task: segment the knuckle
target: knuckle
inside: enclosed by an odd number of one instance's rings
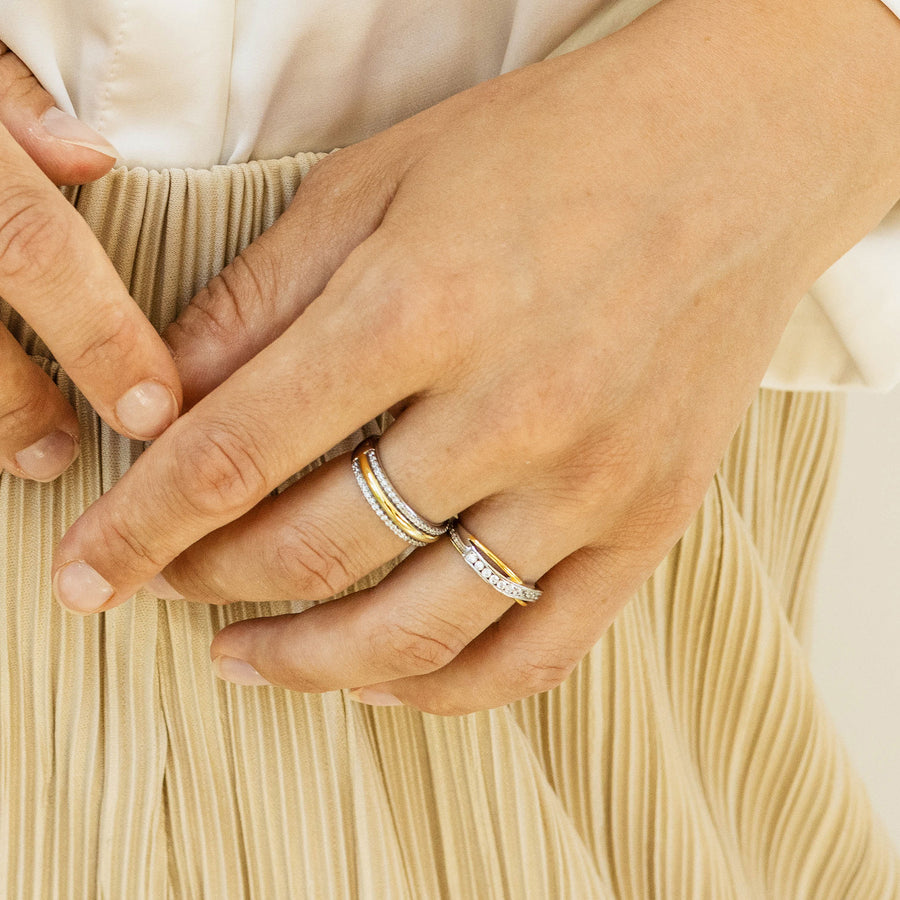
[[[613,507],[620,507],[641,490],[646,478],[647,454],[610,436],[599,439],[579,440],[568,447],[553,460],[552,483],[547,485],[560,503],[577,514],[580,521],[602,523],[607,521]]]
[[[193,512],[202,518],[221,517],[235,518],[257,503],[267,493],[267,480],[262,463],[264,455],[256,440],[244,429],[214,425],[197,425],[189,435],[177,438],[172,458],[179,461],[174,475],[176,491]]]
[[[578,660],[573,660],[564,651],[540,650],[521,655],[509,669],[508,686],[509,696],[519,699],[554,689],[565,681],[577,665]]]
[[[656,485],[657,506],[661,514],[666,521],[686,522],[696,511],[702,503],[712,478],[712,473],[695,473],[685,468],[678,472],[669,475]]]
[[[467,642],[457,627],[431,617],[409,614],[405,617],[393,620],[373,629],[370,639],[373,655],[388,665],[396,676],[427,673],[442,668],[453,660],[465,646]]]
[[[619,528],[619,542],[622,547],[636,550],[642,548],[654,553],[659,546],[667,547],[681,536],[702,502],[707,486],[701,478],[685,474],[656,479],[647,483],[632,499],[626,516]]]
[[[345,206],[355,208],[365,201],[366,188],[372,189],[372,182],[379,170],[372,155],[361,153],[358,148],[347,147],[324,156],[312,166],[302,180],[299,194],[302,202],[317,201],[324,207],[335,211]]]
[[[4,60],[0,60],[0,103],[13,107],[21,104],[34,94],[36,86],[33,77],[29,72],[25,71],[12,54],[3,53]]]
[[[155,552],[150,545],[130,527],[115,516],[106,521],[102,537],[103,548],[110,558],[124,564],[129,571],[141,572],[162,570],[168,561]]]
[[[15,439],[20,435],[33,433],[38,425],[46,418],[49,410],[46,397],[38,392],[25,389],[13,396],[5,397],[0,403],[0,438],[5,442],[11,436]]]
[[[238,256],[200,291],[178,322],[181,327],[192,332],[197,331],[213,341],[230,345],[234,343],[236,333],[244,333],[253,330],[255,319],[270,319],[275,312],[273,304],[278,295],[275,267],[260,245],[254,245]],[[252,251],[252,260],[246,257]],[[252,314],[261,312],[262,316]]]
[[[313,194],[334,194],[339,192],[344,179],[348,173],[344,164],[347,156],[346,151],[340,151],[325,156],[313,165],[302,179],[299,194],[305,200],[309,199]]]
[[[4,43],[0,42],[0,103],[4,106],[14,106],[23,102],[26,98],[36,95],[44,95],[44,92],[30,70]]]
[[[368,333],[368,344],[378,351],[386,364],[409,366],[428,373],[445,372],[448,366],[459,366],[461,358],[468,358],[470,338],[467,325],[461,325],[460,318],[454,311],[452,300],[452,278],[411,261],[393,262],[389,259],[378,261],[360,286],[369,310],[364,326]]]
[[[122,310],[105,310],[103,329],[89,331],[83,336],[83,340],[67,361],[67,367],[73,371],[80,370],[93,370],[98,367],[108,370],[115,369],[119,366],[127,366],[129,358],[138,342],[137,330],[134,324]]]
[[[310,521],[305,522],[285,522],[274,536],[273,546],[272,575],[283,583],[292,591],[307,599],[316,599],[337,594],[355,581],[346,550],[331,537],[328,529]]]
[[[243,322],[239,304],[233,291],[231,281],[221,273],[211,280],[194,299],[177,322],[178,327],[192,334],[201,334],[214,341],[224,343],[233,341],[235,327]]]
[[[0,197],[0,278],[36,280],[43,277],[64,258],[71,234],[69,226],[61,216],[48,212],[45,193],[34,186],[6,190]]]
[[[244,253],[236,257],[228,267],[220,273],[221,282],[228,293],[233,309],[235,324],[244,328],[248,327],[247,313],[254,308],[261,308],[264,312],[271,313],[275,312],[274,299],[279,296],[278,281],[278,267],[267,251],[265,241],[258,241],[246,249]]]
[[[502,392],[492,402],[487,412],[494,424],[495,439],[504,441],[505,446],[527,459],[550,463],[558,459],[562,450],[568,449],[576,440],[576,431],[571,418],[559,412],[567,406],[548,402],[546,393],[524,384]]]

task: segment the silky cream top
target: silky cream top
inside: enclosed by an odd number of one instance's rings
[[[347,0],[4,0],[0,12],[0,38],[26,62],[63,109],[74,113],[117,146],[124,164],[151,168],[196,167],[283,156],[301,150],[328,150],[355,142],[485,79],[542,59],[598,9],[603,9],[612,29],[625,25],[658,0]],[[900,381],[900,207],[820,279],[797,309],[764,382],[768,387],[886,389]],[[900,0],[886,3],[900,15]]]

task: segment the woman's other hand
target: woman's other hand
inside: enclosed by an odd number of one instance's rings
[[[0,122],[43,172],[57,185],[80,185],[98,179],[111,170],[117,158],[117,151],[107,140],[88,126],[56,107],[52,98],[22,61],[0,41]]]
[[[177,417],[181,396],[180,380],[168,349],[133,301],[91,231],[53,184],[81,184],[101,177],[113,167],[117,153],[100,135],[54,106],[53,100],[18,57],[0,43],[0,294],[40,335],[65,370],[108,424],[122,433],[137,439],[154,439]],[[7,329],[0,325],[0,465],[13,475],[48,482],[63,472],[78,454],[79,434],[75,413],[43,370],[33,363]]]
[[[794,304],[817,275],[878,222],[900,194],[900,96],[882,85],[900,78],[900,27],[876,0],[800,4],[670,0],[607,40],[463,93],[315,167],[284,217],[202,292],[168,332],[193,406],[62,539],[55,566],[55,590],[69,607],[82,613],[114,607],[162,570],[174,593],[207,602],[326,599],[397,555],[405,546],[367,506],[346,456],[330,461],[273,500],[270,490],[380,412],[393,408],[398,416],[380,442],[381,462],[402,497],[434,523],[455,516],[527,581],[538,581],[544,596],[525,609],[477,578],[446,538],[416,551],[374,588],[292,615],[238,622],[218,633],[211,648],[222,676],[247,683],[270,682],[305,692],[357,687],[369,702],[402,702],[436,713],[460,713],[501,704],[559,684],[660,561],[689,523],[777,345]]]

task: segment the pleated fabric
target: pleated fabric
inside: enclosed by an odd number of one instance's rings
[[[111,612],[85,618],[65,614],[52,599],[49,575],[53,547],[67,526],[122,475],[143,448],[102,425],[37,337],[5,303],[0,316],[77,407],[83,434],[81,458],[58,482],[43,486],[0,475],[2,613],[0,638],[0,891],[9,898],[480,898],[900,898],[898,862],[815,692],[803,651],[817,547],[832,488],[842,407],[835,396],[762,392],[749,411],[690,529],[598,645],[560,688],[501,709],[458,718],[433,717],[405,708],[368,708],[339,692],[315,695],[229,685],[212,676],[207,650],[214,633],[233,620],[300,609],[289,603],[219,607],[158,600],[144,593]],[[318,156],[299,157],[202,171],[121,170],[68,195],[97,234],[136,301],[161,330],[194,293],[279,215]]]

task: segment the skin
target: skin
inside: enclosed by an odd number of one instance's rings
[[[381,411],[393,408],[399,417],[380,442],[381,461],[403,497],[432,521],[459,514],[467,527],[545,595],[530,608],[519,607],[478,580],[446,540],[417,551],[374,588],[294,614],[231,624],[214,638],[210,653],[221,677],[306,691],[352,688],[367,703],[402,702],[436,714],[459,714],[499,705],[559,685],[683,533],[756,389],[797,299],[822,271],[873,227],[900,196],[900,97],[882,87],[900,77],[900,23],[876,0],[806,4],[709,0],[667,0],[618,34],[588,48],[478,86],[331,158],[315,168],[280,221],[205,289],[167,331],[190,408],[64,536],[54,563],[57,592],[70,603],[71,573],[92,568],[98,610],[118,606],[161,570],[174,592],[200,602],[328,598],[405,548],[372,513],[355,484],[346,456],[327,464],[274,500],[267,496],[283,480]]]
[[[38,333],[105,421],[121,433],[138,438],[155,438],[176,415],[181,396],[180,380],[170,353],[133,301],[88,227],[53,184],[82,184],[104,175],[115,163],[115,150],[107,145],[105,152],[54,137],[42,123],[43,114],[55,104],[16,55],[0,43],[0,254],[0,294]],[[33,444],[60,432],[69,438],[67,458],[58,460],[57,471],[42,471],[40,481],[54,477],[76,456],[79,433],[75,414],[48,376],[32,363],[7,330],[0,325],[0,464],[14,475],[25,476],[16,456]],[[172,414],[149,429],[131,427],[118,416],[117,403],[130,388],[148,381],[161,386],[171,396]]]

